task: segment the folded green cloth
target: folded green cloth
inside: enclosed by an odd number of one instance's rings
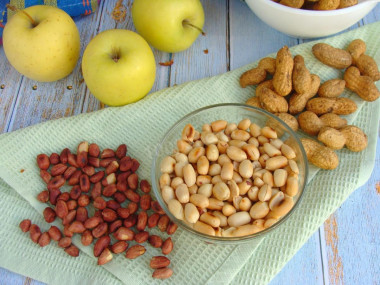
[[[35,161],[36,154],[56,152],[68,147],[74,151],[78,142],[85,140],[98,143],[101,148],[110,147],[115,148],[121,143],[127,143],[129,154],[142,162],[139,172],[140,177],[150,178],[150,170],[155,147],[163,135],[174,122],[191,111],[207,105],[229,102],[245,102],[253,93],[251,88],[243,89],[238,85],[240,73],[258,64],[254,63],[222,75],[188,83],[151,94],[139,102],[120,108],[109,108],[88,114],[51,121],[0,136],[0,200],[2,224],[0,228],[0,255],[8,257],[0,259],[0,266],[51,284],[118,284],[150,284],[152,271],[148,265],[151,257],[160,254],[160,250],[154,249],[148,245],[147,253],[135,260],[128,260],[122,255],[117,255],[113,261],[102,267],[96,266],[96,260],[92,255],[92,247],[82,247],[78,238],[73,241],[83,250],[79,258],[71,258],[53,243],[42,249],[31,242],[27,235],[18,230],[18,224],[22,219],[30,217],[46,231],[49,227],[40,216],[45,206],[34,198],[44,188]],[[226,246],[204,243],[180,228],[173,237],[175,247],[170,256],[174,275],[164,283],[181,284],[226,284],[230,282],[237,284],[267,284],[332,212],[336,210],[353,191],[367,180],[373,167],[379,118],[380,100],[372,103],[363,102],[357,95],[347,91],[344,96],[354,99],[358,105],[358,112],[346,118],[350,122],[354,122],[368,134],[369,142],[368,148],[360,153],[353,153],[346,150],[339,151],[340,166],[334,171],[319,171],[311,166],[311,177],[315,177],[307,187],[305,196],[300,206],[284,224],[266,237],[238,246]],[[367,53],[380,62],[378,49],[380,45],[379,22],[335,37],[318,41],[329,43],[337,47],[344,47],[354,38],[362,38],[367,44]],[[292,53],[303,55],[308,68],[325,80],[342,76],[342,72],[326,66],[316,60],[311,53],[312,42],[291,48]],[[164,236],[155,229],[151,232]]]

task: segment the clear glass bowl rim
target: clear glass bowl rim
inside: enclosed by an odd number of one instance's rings
[[[220,104],[209,105],[195,110],[189,113],[180,119],[169,128],[157,145],[153,160],[151,172],[152,189],[161,207],[170,218],[174,222],[186,231],[192,233],[201,239],[211,243],[226,242],[231,242],[231,244],[243,242],[247,242],[256,238],[263,236],[268,233],[277,228],[287,220],[294,212],[299,205],[304,195],[304,191],[306,187],[308,175],[308,162],[306,154],[302,144],[297,135],[286,123],[276,116],[265,110],[245,104],[235,103],[224,103]],[[156,169],[158,165],[157,158],[158,160],[159,153],[163,145],[167,138],[176,127],[193,116],[207,110],[222,107],[233,107],[244,108],[255,112],[264,114],[280,123],[290,134],[292,138],[294,138],[300,149],[305,167],[303,184],[301,188],[301,194],[290,211],[276,223],[268,228],[254,234],[240,237],[226,237],[212,236],[201,233],[188,226],[181,220],[174,217],[163,200],[160,192],[160,188],[157,182],[159,178],[156,175]]]

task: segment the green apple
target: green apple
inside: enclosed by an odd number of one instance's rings
[[[143,36],[152,46],[159,50],[167,52],[178,52],[189,48],[199,35],[204,24],[204,13],[202,5],[199,0],[134,0],[132,7],[132,12],[133,22],[139,34]]]
[[[78,30],[73,20],[67,13],[60,9],[51,6],[41,5],[36,5],[17,12],[6,24],[3,33],[3,43],[5,54],[11,65],[19,72],[27,77],[37,81],[46,82],[56,81],[69,75],[75,67],[79,57],[80,51],[80,39]]]
[[[94,96],[102,102],[111,106],[120,106],[134,102],[144,97],[151,89],[155,80],[156,67],[155,60],[153,53],[147,42],[139,35],[129,30],[114,29],[102,32],[90,41],[84,52],[82,62],[82,70],[84,79],[89,89]]]

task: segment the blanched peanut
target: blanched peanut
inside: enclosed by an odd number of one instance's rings
[[[270,158],[269,155],[265,154],[264,154],[260,156],[258,162],[259,160],[259,164],[260,163],[262,168],[265,168],[266,166],[266,161]]]
[[[235,171],[234,171],[232,179],[233,180],[237,183],[241,183],[243,180],[239,173],[238,173]]]
[[[259,147],[259,143],[257,139],[258,138],[252,137],[248,140],[248,144],[252,144],[257,147]]]
[[[214,133],[210,132],[202,132],[201,135],[201,140],[205,145],[216,144],[218,142],[218,138],[217,137]]]
[[[193,166],[190,164],[188,164],[184,166],[183,170],[184,180],[187,186],[190,187],[196,183],[196,175]]]
[[[268,203],[266,202],[258,201],[260,202],[256,202],[251,208],[250,211],[250,215],[252,218],[253,219],[259,219],[263,218],[268,214],[270,209],[269,208]]]
[[[227,150],[227,149],[229,146],[228,142],[218,141],[217,145],[216,145],[218,152],[218,153],[223,154],[225,154]]]
[[[238,130],[234,130],[231,134],[231,138],[234,140],[238,140],[246,142],[250,138],[250,134],[246,131],[245,130],[237,129]]]
[[[258,201],[258,196],[259,188],[257,186],[253,186],[248,190],[247,194],[250,200],[254,202]]]
[[[272,196],[270,200],[268,205],[271,210],[273,210],[274,207],[278,205],[283,201],[285,197],[283,192],[281,191],[278,192],[278,193]]]
[[[193,148],[188,155],[188,159],[190,163],[197,163],[198,159],[202,156],[205,155],[205,150],[202,146],[198,146]]]
[[[189,196],[190,198],[189,191],[187,185],[182,183],[183,184],[178,185],[175,191],[176,196],[179,202],[182,203],[188,203],[189,201]]]
[[[260,187],[258,194],[258,199],[261,201],[269,201],[272,195],[272,188],[268,184],[264,184],[264,185]]]
[[[242,198],[239,204],[239,210],[242,211],[249,211],[252,205],[252,204],[251,200],[247,197],[243,197],[245,198]]]
[[[233,205],[225,203],[222,209],[223,216],[224,214],[227,218],[228,217],[236,213],[236,209]]]
[[[175,164],[174,171],[175,175],[178,177],[183,177],[183,167],[187,164],[189,163],[187,162],[178,162]]]
[[[241,149],[237,147],[233,146],[229,146],[227,149],[227,154],[230,159],[240,162],[248,158],[245,152]]]
[[[227,142],[230,140],[228,136],[222,131],[218,133],[217,132],[216,136],[218,140],[218,141]]]
[[[173,188],[169,186],[163,186],[161,192],[163,200],[167,203],[171,200],[175,198],[175,196]]]
[[[209,205],[209,200],[205,195],[199,194],[192,194],[190,197],[190,202],[194,204],[196,206],[202,209],[205,208],[207,208]]]
[[[225,237],[233,237],[233,232],[237,229],[234,227],[228,227],[222,230],[222,236]]]
[[[213,230],[215,230],[215,236],[221,237],[222,235],[222,229],[223,228],[219,227]]]
[[[239,196],[240,192],[239,188],[237,184],[234,180],[229,180],[227,183],[228,186],[230,190],[230,199],[235,198],[233,197]]]
[[[260,229],[264,229],[264,225],[265,221],[264,219],[256,219],[252,224],[260,228]]]
[[[174,189],[176,189],[178,185],[183,184],[184,182],[182,178],[180,177],[176,177],[172,179],[170,186]]]
[[[238,123],[237,127],[238,129],[243,130],[247,130],[251,124],[251,123],[250,119],[247,118],[242,120]]]
[[[178,200],[174,199],[172,199],[168,202],[168,206],[169,210],[177,219],[182,220],[183,220],[184,216],[184,213],[183,208],[181,204]]]
[[[198,190],[198,186],[195,184],[193,185],[189,187],[188,186],[189,192],[189,194],[196,194]]]
[[[255,225],[251,224],[247,224],[247,225],[240,226],[235,229],[232,233],[232,236],[237,237],[245,236],[249,235],[254,234],[261,231],[263,229]]]
[[[169,174],[173,172],[176,163],[175,159],[170,156],[166,156],[162,161],[160,167],[161,174],[162,173],[167,173]]]
[[[217,147],[218,146],[212,145],[208,145],[206,148],[206,156],[209,161],[213,162],[218,160],[219,156],[219,151]]]
[[[253,171],[253,165],[251,161],[247,159],[241,162],[239,166],[239,174],[244,178],[248,178],[252,177]]]
[[[238,227],[247,224],[251,221],[251,217],[248,212],[242,211],[243,212],[238,212],[228,217],[227,221],[229,226],[236,227]]]
[[[211,132],[212,132],[211,126],[208,124],[204,124],[202,127],[202,131]]]
[[[294,202],[292,198],[288,196],[285,196],[284,200],[280,203],[274,206],[272,210],[274,213],[280,215],[278,216],[283,216],[287,214],[292,208],[294,204]]]
[[[220,219],[214,215],[208,212],[205,212],[207,213],[203,213],[200,217],[200,220],[205,223],[215,228],[219,227],[220,225]]]
[[[297,174],[299,174],[299,169],[297,163],[293,160],[289,160],[289,162],[288,160],[289,166],[291,170],[291,171]]]
[[[163,188],[165,186],[169,186],[171,182],[171,179],[168,173],[164,173],[160,176],[159,185],[160,183],[160,188]]]
[[[215,198],[221,201],[223,201],[227,200],[230,196],[230,191],[226,183],[222,182],[217,182],[213,187],[213,194]]]
[[[232,201],[233,205],[237,211],[240,211],[240,203],[243,198],[241,196],[237,196],[233,198],[232,197]]]
[[[221,173],[220,175],[223,180],[231,180],[233,176],[234,168],[232,163],[230,162],[225,162],[222,166]]]
[[[260,153],[257,147],[253,144],[247,144],[243,146],[242,145],[242,149],[246,154],[248,159],[253,160],[251,161],[258,160],[260,156]]]
[[[227,154],[221,154],[218,159],[218,163],[222,166],[224,165],[222,164],[228,163],[226,162],[232,163],[231,159],[229,158]]]
[[[214,175],[211,181],[212,184],[216,184],[220,182],[224,182],[223,181],[220,175],[216,175],[215,177]]]
[[[194,142],[192,146],[194,150],[194,148],[196,148],[200,147],[204,147],[204,145],[202,141],[200,140],[198,140]]]
[[[258,177],[262,179],[264,174],[269,171],[265,169],[258,169],[260,170],[255,170],[252,176],[252,178],[254,178]]]
[[[179,152],[179,153],[174,154],[173,157],[176,161],[177,163],[188,162],[188,158],[187,155],[184,154]]]
[[[209,198],[209,206],[208,204],[207,209],[214,210],[222,210],[222,209],[224,205],[223,201],[221,201],[217,199],[213,198]]]
[[[261,129],[257,124],[253,123],[249,126],[249,128],[251,136],[257,138],[261,133]]]
[[[234,123],[231,123],[227,124],[227,125],[224,131],[227,136],[230,136],[233,131],[237,129],[237,125]]]
[[[266,126],[261,129],[261,135],[262,135],[269,139],[276,139],[277,137],[277,132],[272,128],[268,126]]]
[[[281,155],[281,151],[270,143],[265,143],[263,147],[265,152],[266,153],[271,157],[277,156]]]
[[[195,131],[194,127],[190,124],[187,124],[184,128],[182,132],[182,137],[181,135],[182,140],[189,142],[193,142],[194,138]]]
[[[268,138],[262,135],[261,135],[257,137],[257,139],[259,143],[259,145],[263,146],[265,143],[269,143],[270,142]]]
[[[184,215],[186,220],[190,223],[196,223],[199,219],[199,212],[195,205],[191,203],[187,203],[185,206]]]
[[[202,156],[198,159],[197,164],[197,172],[202,175],[206,175],[208,174],[209,166],[209,162],[206,156]]]
[[[202,184],[204,185],[200,186],[197,193],[200,194],[201,194],[209,198],[212,194],[212,190],[213,186],[212,184]]]
[[[272,172],[268,171],[263,174],[263,179],[262,177],[263,182],[267,184],[272,187],[274,186],[274,180]]]
[[[212,182],[211,181],[212,177],[208,175],[199,175],[200,176],[197,176],[196,183],[199,187],[200,186],[204,184],[208,184]]]
[[[271,219],[267,219],[264,224],[264,228],[268,228],[274,224],[279,220],[272,218]]]
[[[193,229],[197,231],[207,235],[215,236],[215,231],[211,226],[199,221],[198,221],[194,224]]]
[[[286,191],[285,189],[286,194],[292,197],[296,195],[297,195],[298,191],[298,179],[294,177],[288,177],[286,185]]]
[[[192,149],[193,147],[187,142],[183,140],[178,140],[177,143],[177,147],[179,152],[185,154],[185,155],[189,154],[189,153]]]
[[[231,162],[233,163],[233,170],[234,172],[238,172],[239,171],[239,167],[240,163],[235,161]]]
[[[284,186],[287,180],[287,178],[288,174],[286,170],[282,169],[276,169],[274,172],[274,186],[279,187],[280,187]]]
[[[268,158],[270,159],[266,160],[266,165],[265,169],[273,171],[277,169],[285,167],[288,163],[288,159],[284,156],[275,156],[277,157]]]
[[[193,140],[196,141],[200,139],[200,133],[197,131],[195,131]]]
[[[272,194],[271,198],[275,196],[273,195],[275,195],[280,191],[279,188],[272,188]]]
[[[259,187],[263,186],[264,184],[263,180],[259,177],[256,177],[253,182],[253,185]]]
[[[270,140],[270,144],[271,144],[278,149],[280,149],[283,143],[283,142],[282,140],[277,138],[278,139],[272,139]]]
[[[227,217],[223,215],[220,211],[214,211],[212,212],[214,216],[218,217],[220,221],[220,227],[224,227],[227,226],[228,222],[227,224]]]
[[[227,125],[227,121],[223,120],[219,120],[215,121],[211,123],[211,127],[213,132],[218,132],[225,129]]]
[[[288,145],[287,144],[283,144],[281,147],[281,151],[284,156],[288,159],[292,159],[296,158],[296,154],[292,148]]]
[[[249,189],[250,188],[251,188],[253,184],[251,179],[244,179],[243,181],[238,184],[239,190],[239,195],[243,195],[247,194],[247,193]]]
[[[242,140],[234,139],[233,139],[229,141],[228,144],[230,146],[234,146],[240,149],[243,146],[247,144],[248,143]]]
[[[217,163],[215,164],[210,165],[208,173],[208,175],[213,176],[222,174],[221,173],[221,165]]]

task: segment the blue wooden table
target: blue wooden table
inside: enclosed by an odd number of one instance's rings
[[[378,141],[375,170],[367,183],[353,193],[337,212],[333,214],[274,279],[270,285],[281,284],[380,284],[380,244],[379,240],[380,228],[380,145]],[[171,54],[155,51],[156,62],[165,62],[174,59],[174,65],[167,67],[158,65],[156,81],[152,91],[189,81],[220,74],[257,60],[276,51],[284,45],[293,46],[305,41],[290,37],[274,30],[262,22],[252,13],[244,2],[237,0],[202,0],[206,16],[205,28],[207,37],[199,37],[189,50],[176,54]],[[83,82],[79,64],[71,75],[64,79],[53,83],[38,83],[23,77],[10,66],[5,57],[2,47],[0,47],[0,85],[4,83],[4,89],[0,89],[0,132],[10,132],[31,125],[56,118],[72,116],[82,113],[95,111],[103,107],[90,93]],[[116,23],[110,15],[117,0],[102,1],[98,11],[92,15],[75,19],[80,32],[82,53],[88,43],[97,33],[111,28],[134,29],[130,13],[122,23]],[[0,284],[42,284],[25,276],[17,275],[0,267]],[[380,3],[373,11],[351,29],[380,20]],[[132,0],[124,1],[129,11]],[[37,86],[37,90],[33,90],[33,86]],[[71,90],[66,86],[73,86]]]

